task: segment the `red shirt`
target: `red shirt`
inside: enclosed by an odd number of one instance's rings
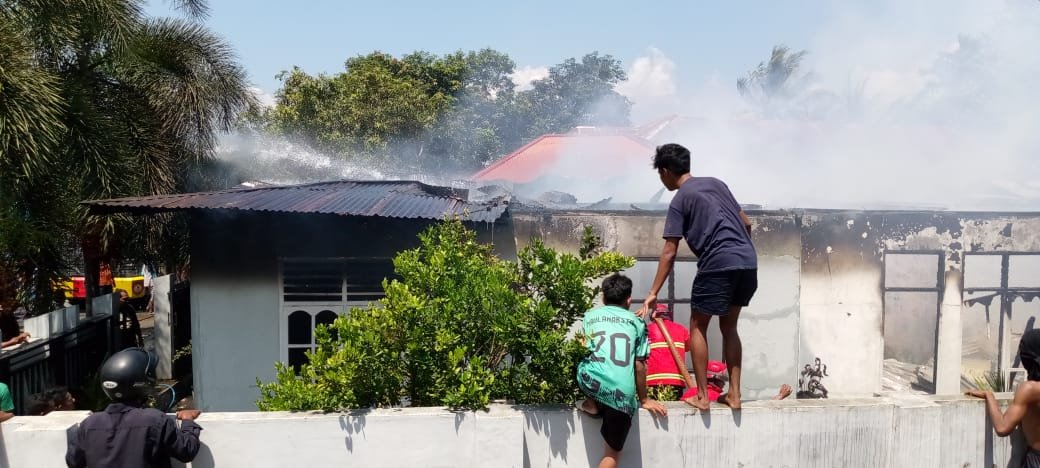
[[[664,385],[686,386],[672,356],[666,340],[655,322],[651,322],[647,327],[650,346],[650,353],[647,362],[647,386]],[[685,359],[686,350],[685,345],[689,338],[689,331],[683,326],[667,319],[662,320],[672,339],[681,358]]]

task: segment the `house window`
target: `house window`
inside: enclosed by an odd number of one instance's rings
[[[673,269],[662,288],[658,293],[658,303],[667,304],[672,307],[674,312],[678,313],[682,307],[676,307],[685,304],[685,311],[689,310],[691,288],[697,269],[697,260],[693,257],[680,257],[675,260]],[[644,301],[655,278],[658,266],[658,257],[637,257],[636,263],[632,268],[621,272],[633,280],[633,304],[639,304]],[[688,323],[688,312],[686,318]],[[679,317],[675,317],[678,322]]]
[[[690,327],[691,309],[691,294],[692,284],[697,271],[697,259],[693,257],[678,257],[675,261],[672,271],[658,294],[658,303],[668,305],[673,312],[673,321],[685,327]],[[655,277],[658,265],[658,257],[637,257],[636,263],[632,268],[621,272],[633,280],[633,288],[632,311],[641,306],[647,295]],[[709,327],[708,336],[709,354],[714,359],[721,356],[721,335],[716,327]],[[687,354],[687,367],[692,365],[689,354]]]
[[[383,297],[382,280],[394,277],[392,260],[388,258],[367,258],[363,259],[284,259],[281,264],[282,317],[281,322],[282,360],[298,370],[306,360],[306,351],[315,349],[316,345],[314,329],[319,325],[331,325],[337,316],[347,313],[353,307],[364,306]]]

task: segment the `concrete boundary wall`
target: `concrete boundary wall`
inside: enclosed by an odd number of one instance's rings
[[[1007,467],[1023,449],[1022,437],[998,438],[988,429],[983,401],[961,397],[893,396],[858,399],[764,401],[747,403],[739,414],[721,406],[701,414],[680,404],[670,404],[668,419],[655,419],[642,410],[627,441],[621,467],[693,467],[697,466],[744,467]],[[352,466],[393,467],[586,467],[595,463],[603,450],[599,421],[578,414],[569,408],[496,405],[486,412],[452,412],[439,408],[386,409],[336,414],[286,413],[207,413],[201,418],[203,447],[192,467],[327,467]],[[62,467],[66,441],[86,412],[63,412],[41,417],[18,417],[0,425],[0,467]]]

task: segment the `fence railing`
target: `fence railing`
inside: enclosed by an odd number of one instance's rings
[[[78,308],[72,307],[58,310],[41,316],[26,319],[24,327],[33,337],[30,342],[0,351],[0,382],[6,383],[11,391],[15,406],[15,414],[25,414],[27,398],[54,386],[65,386],[73,390],[79,387],[99,368],[109,348],[112,315],[110,309],[90,317],[80,314]]]

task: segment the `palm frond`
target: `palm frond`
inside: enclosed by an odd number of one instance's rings
[[[58,90],[57,76],[35,64],[32,46],[25,33],[11,20],[0,14],[0,161],[5,167],[18,169],[24,177],[40,171],[52,158],[52,154],[64,131],[62,120],[63,103]]]

